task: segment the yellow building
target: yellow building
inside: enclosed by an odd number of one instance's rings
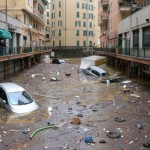
[[[43,46],[45,35],[44,27],[45,23],[45,16],[44,12],[46,8],[45,5],[47,4],[46,0],[19,0],[21,1],[15,0],[0,0],[0,10],[22,22],[22,31],[20,45],[21,46],[25,47],[24,46],[28,47],[32,46],[34,47]],[[13,21],[12,24],[13,26]]]
[[[55,47],[63,46],[67,48],[68,47],[81,47],[98,46],[99,33],[98,20],[98,4],[97,0],[51,0],[51,32],[52,46]]]

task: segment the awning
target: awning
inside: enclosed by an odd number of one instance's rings
[[[12,38],[11,34],[8,30],[0,29],[0,39],[12,39]]]

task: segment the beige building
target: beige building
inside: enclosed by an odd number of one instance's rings
[[[84,47],[95,46],[99,46],[98,39],[99,41],[99,37],[98,16],[98,1],[96,0],[51,0],[51,33],[50,37],[52,42],[51,42],[53,47],[60,47],[58,46],[65,47]]]
[[[51,38],[50,33],[50,24],[51,26],[50,21],[50,0],[48,0],[48,2],[46,6],[45,15],[46,18],[45,23],[45,44],[48,46],[52,45],[51,44],[51,40],[50,36]]]
[[[22,33],[19,38],[20,39],[20,43],[19,46],[28,47],[34,46],[33,47],[43,46],[45,38],[45,33],[44,29],[45,23],[45,16],[44,12],[46,8],[45,5],[47,4],[46,0],[19,0],[21,1],[15,0],[0,0],[0,10],[22,22]],[[13,35],[13,39],[14,37],[15,39],[15,35]],[[13,26],[13,21],[12,24]],[[13,32],[11,33],[13,34]],[[13,45],[12,46],[13,48]]]

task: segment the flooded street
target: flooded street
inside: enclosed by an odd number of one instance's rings
[[[67,149],[72,150],[142,150],[150,149],[148,145],[150,142],[150,86],[145,86],[136,82],[132,82],[127,84],[119,83],[114,83],[110,84],[100,83],[100,79],[80,73],[79,74],[80,59],[69,59],[63,64],[38,64],[35,66],[7,79],[7,81],[14,82],[20,85],[26,89],[34,99],[39,106],[37,110],[25,115],[10,114],[4,109],[0,108],[0,150],[41,150],[45,149],[52,150],[63,150]],[[31,138],[32,133],[39,128],[47,127],[48,125],[53,127],[46,129],[42,129]],[[107,133],[112,133],[119,133],[120,137],[116,138],[110,138]],[[110,75],[118,73],[106,67]],[[86,138],[91,137],[93,142],[87,143]],[[113,120],[117,117],[126,119],[122,121]],[[124,85],[127,85],[127,91],[122,90]],[[57,79],[56,81],[51,79]],[[25,133],[24,131],[28,129]]]

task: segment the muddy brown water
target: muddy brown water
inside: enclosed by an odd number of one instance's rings
[[[24,115],[11,114],[0,107],[0,149],[5,150],[18,150],[22,149],[27,150],[43,150],[41,149],[58,150],[68,149],[73,150],[113,150],[111,149],[120,150],[124,149],[131,150],[147,149],[143,147],[143,143],[150,141],[150,86],[145,86],[134,81],[127,85],[130,90],[129,92],[124,93],[122,83],[116,83],[108,85],[106,84],[100,83],[99,79],[94,77],[85,75],[82,73],[78,73],[80,63],[80,59],[65,59],[66,63],[61,65],[55,64],[39,64],[15,76],[11,76],[7,81],[18,83],[26,89],[35,100],[39,107],[39,109],[31,113]],[[49,121],[50,124],[54,124],[59,127],[56,129],[48,129],[41,131],[34,136],[32,140],[28,137],[37,129],[46,126]],[[107,132],[119,130],[121,134],[121,138],[117,139],[117,140],[107,137]],[[80,117],[81,123],[80,125],[74,125],[69,122],[76,116],[81,113],[83,117]],[[83,139],[88,136],[92,136],[95,144],[91,145],[92,144],[87,145]],[[119,116],[125,117],[126,121],[121,123],[115,122],[114,118]],[[109,71],[110,75],[119,74],[119,72],[112,70],[108,67],[105,69]],[[141,123],[144,125],[144,129],[140,130],[135,127],[136,123]],[[51,106],[53,110],[51,117],[49,114],[47,109]],[[23,131],[29,127],[31,131],[24,135]],[[130,95],[131,93],[141,96],[138,98]],[[59,81],[51,81],[51,78],[57,78]],[[105,140],[106,144],[99,143],[100,140]],[[37,74],[33,79],[32,74]],[[66,72],[70,74],[70,76],[66,76]],[[45,80],[41,79],[45,76]]]

